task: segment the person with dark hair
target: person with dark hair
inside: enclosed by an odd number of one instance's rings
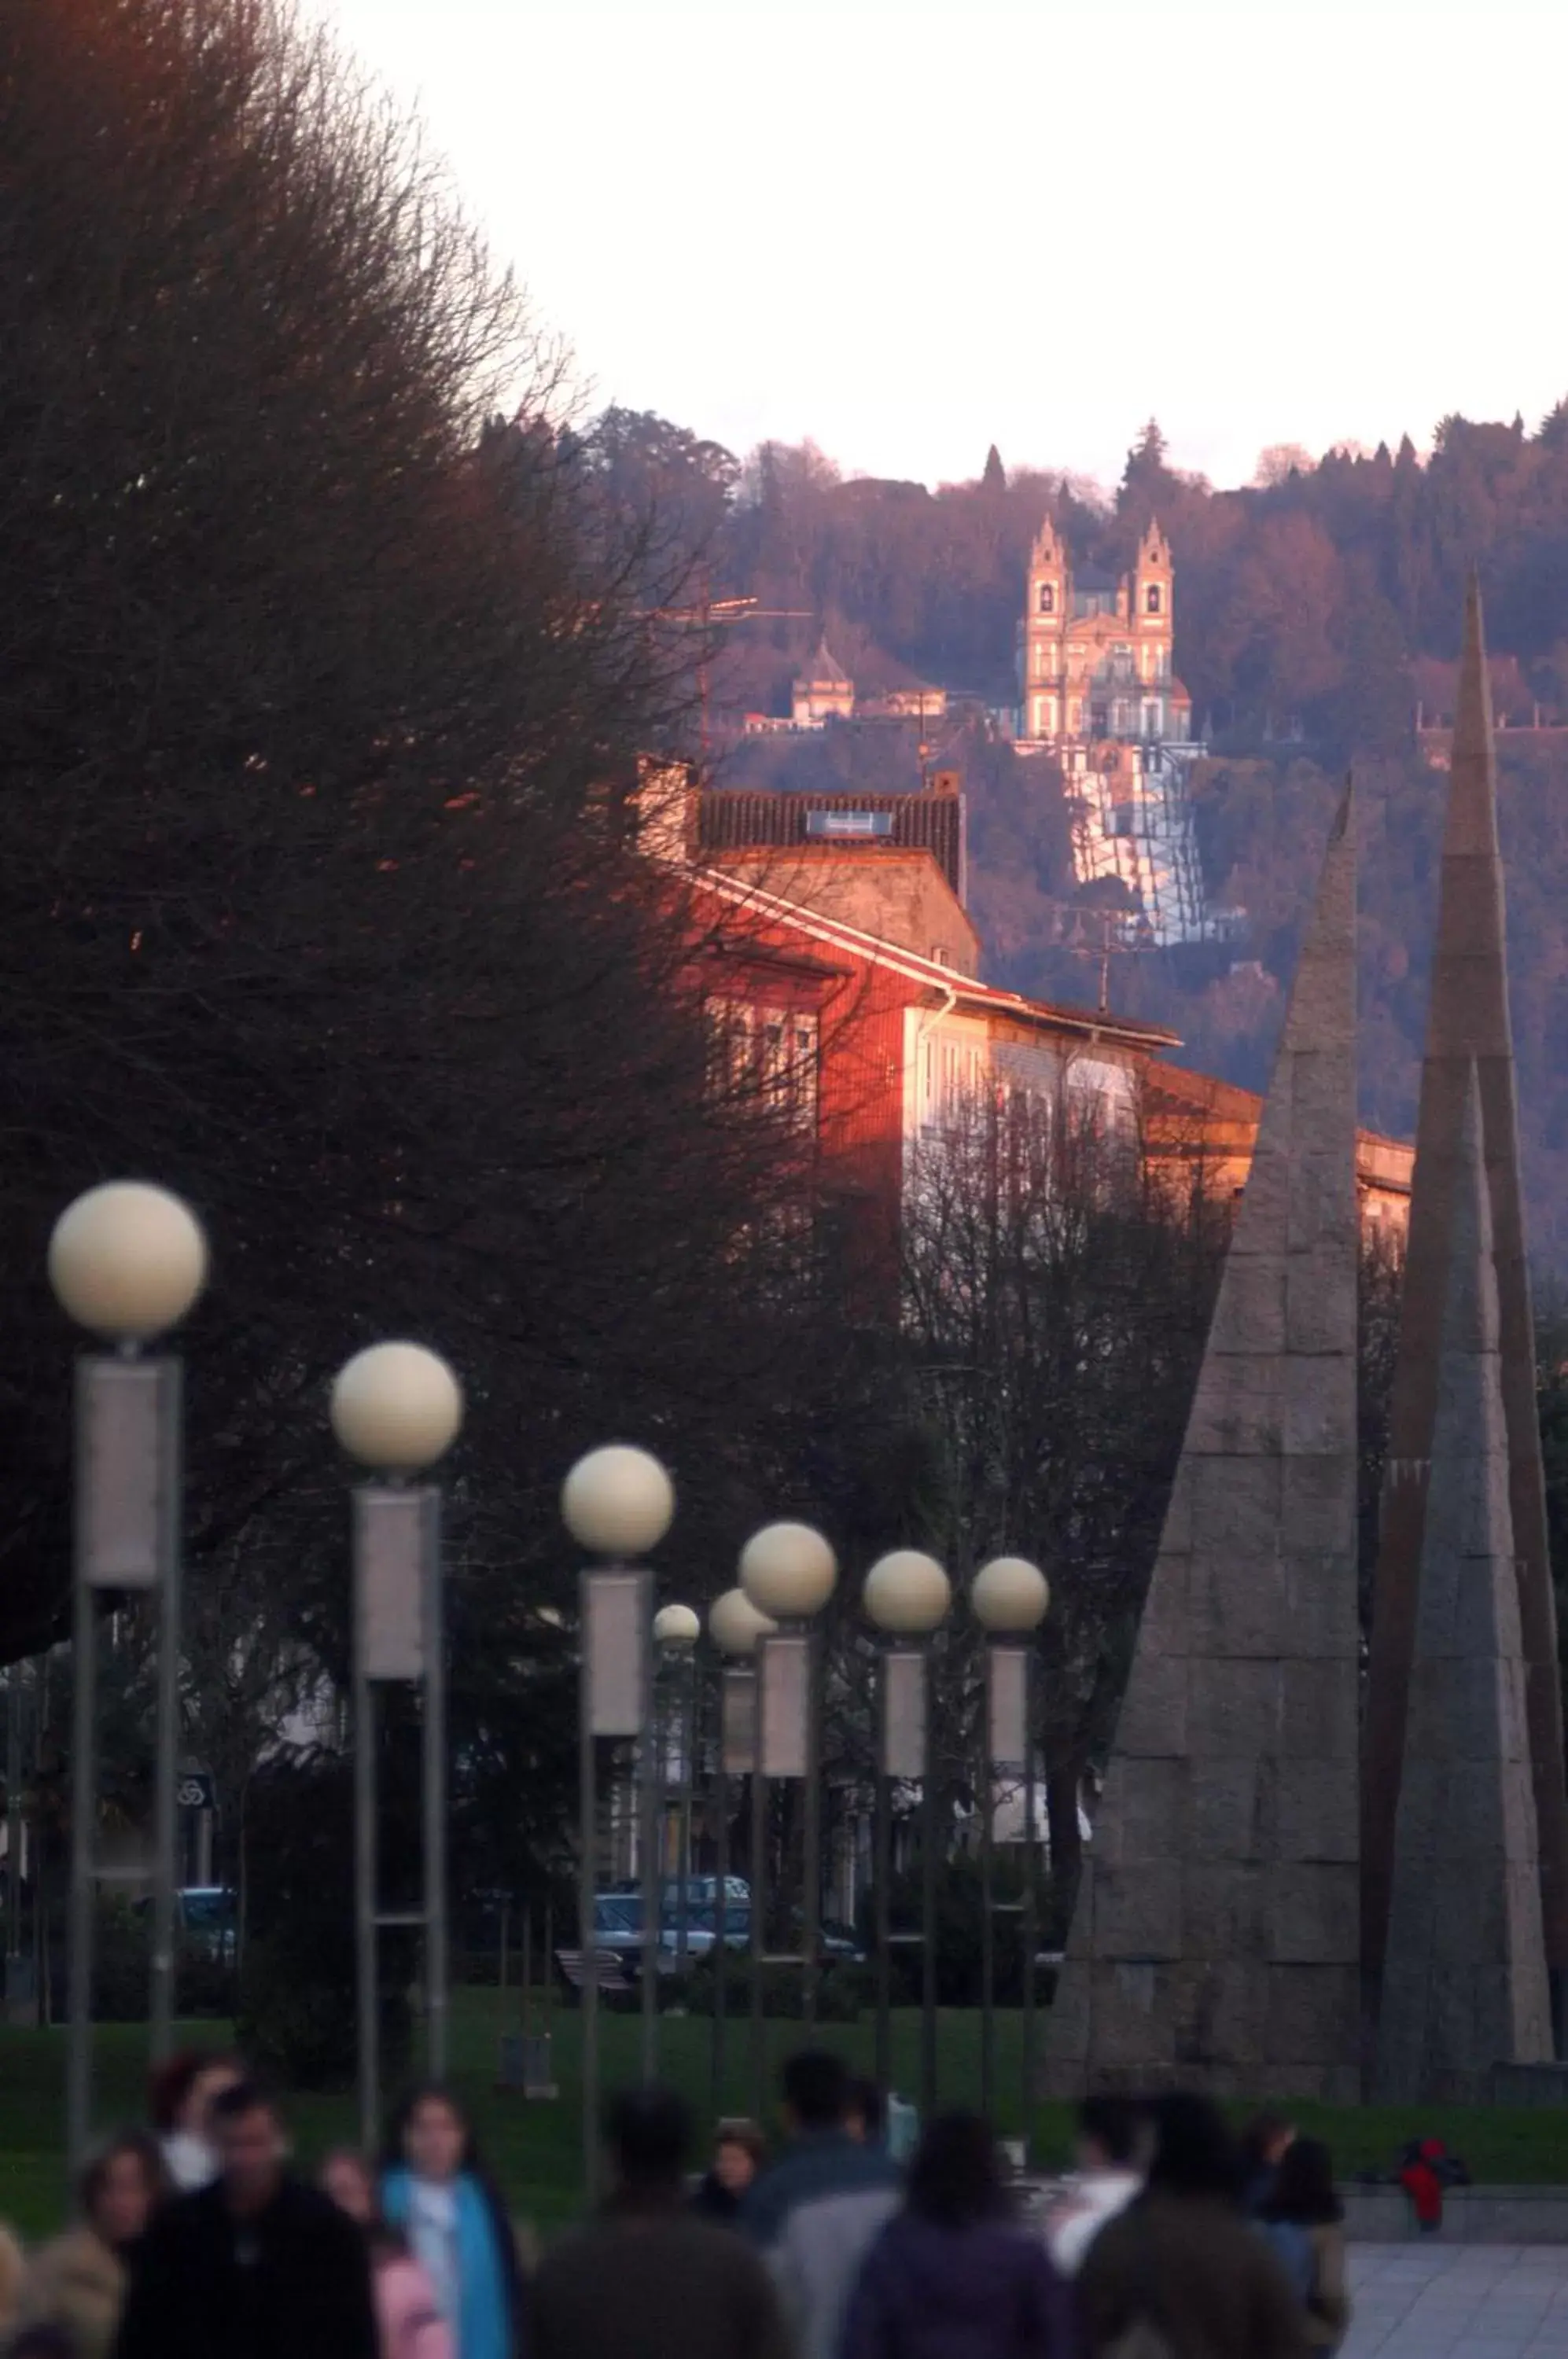
[[[92,2159],[81,2176],[77,2190],[78,2224],[47,2245],[31,2259],[22,2281],[16,2316],[23,2326],[56,2326],[69,2334],[81,2359],[108,2359],[126,2298],[127,2257],[170,2190],[159,2146],[149,2134],[130,2131],[114,2138]]]
[[[211,2184],[217,2172],[216,2156],[210,2132],[210,2114],[213,2100],[245,2076],[238,2058],[221,2052],[185,2049],[157,2068],[150,2076],[148,2091],[150,2119],[161,2144],[165,2167],[174,2190],[183,2194]]]
[[[1203,2359],[1308,2359],[1304,2315],[1277,2259],[1245,2216],[1245,2158],[1223,2114],[1206,2096],[1178,2093],[1159,2097],[1149,2107],[1154,2145],[1144,2192],[1095,2236],[1077,2280],[1079,2320],[1090,2359],[1115,2353],[1138,2332],[1157,2349],[1160,2337],[1174,2354],[1202,2354]]]
[[[1241,2141],[1246,2173],[1245,2205],[1253,2217],[1261,2217],[1269,2198],[1280,2162],[1297,2136],[1295,2125],[1282,2113],[1268,2109],[1253,2116],[1243,2132]]]
[[[850,2079],[844,2125],[850,2136],[859,2144],[880,2147],[885,2143],[886,2106],[883,2092],[876,2081],[866,2076],[855,2076]]]
[[[1343,2207],[1335,2190],[1331,2153],[1326,2145],[1312,2137],[1295,2137],[1281,2156],[1260,2223],[1277,2248],[1285,2235],[1302,2256],[1296,2280],[1305,2307],[1307,2339],[1314,2353],[1335,2352],[1350,2322]]]
[[[767,2143],[760,2129],[748,2119],[721,2120],[715,2136],[713,2161],[692,2199],[692,2208],[707,2218],[733,2226],[738,2223],[743,2202],[767,2159]]]
[[[741,2224],[767,2256],[783,2298],[786,2319],[801,2359],[835,2359],[848,2299],[870,2245],[898,2206],[899,2174],[884,2150],[852,2139],[845,2126],[851,2091],[850,2074],[841,2059],[825,2050],[807,2050],[789,2058],[782,2073],[783,2110],[791,2142],[782,2158],[758,2180],[743,2206]]]
[[[904,2207],[881,2231],[871,2247],[848,2303],[840,2359],[1068,2359],[1074,2346],[1067,2290],[1038,2237],[1024,2231],[1016,2220],[994,2135],[981,2117],[953,2113],[931,2123],[912,2160]]]
[[[605,2139],[612,2180],[610,2195],[597,2219],[551,2246],[531,2289],[529,2359],[789,2359],[777,2292],[758,2256],[731,2230],[696,2213],[685,2200],[684,2170],[693,2125],[684,2100],[666,2090],[646,2087],[615,2097],[606,2110]]]
[[[1047,2217],[1045,2228],[1048,2249],[1058,2270],[1065,2277],[1076,2276],[1096,2234],[1134,2200],[1144,2183],[1139,2157],[1144,2127],[1140,2110],[1130,2100],[1112,2094],[1085,2098],[1078,2112],[1075,2173]]]
[[[288,2173],[282,2126],[271,2100],[256,2083],[241,2082],[215,2098],[209,2112],[221,2168],[213,2185],[174,2200],[157,2216],[130,2256],[128,2294],[113,2350],[116,2359],[380,2359],[369,2266],[362,2234],[329,2198]]]
[[[382,2207],[388,2223],[402,2232],[430,2280],[441,2313],[451,2328],[458,2359],[512,2359],[520,2344],[524,2303],[516,2235],[500,2192],[480,2158],[467,2116],[449,2090],[427,2085],[408,2096],[393,2124],[382,2186]]]
[[[429,2276],[409,2250],[405,2237],[387,2223],[380,2211],[378,2176],[373,2165],[357,2150],[343,2148],[330,2153],[318,2173],[321,2187],[364,2232],[371,2263],[382,2359],[454,2359],[452,2331],[440,2310]]]

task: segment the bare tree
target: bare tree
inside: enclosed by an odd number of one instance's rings
[[[904,1250],[905,1325],[914,1412],[927,1443],[930,1477],[921,1516],[934,1549],[964,1575],[994,1552],[1035,1556],[1053,1585],[1037,1691],[1053,1858],[1066,1878],[1077,1865],[1079,1788],[1093,1758],[1107,1743],[1154,1555],[1212,1301],[1223,1227],[1200,1195],[1180,1204],[1148,1171],[1138,1138],[1068,1067],[1054,1098],[971,1096],[915,1154]]]

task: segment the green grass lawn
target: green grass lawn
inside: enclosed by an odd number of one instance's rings
[[[452,2078],[474,2113],[483,2142],[519,2215],[548,2232],[573,2215],[581,2186],[577,2017],[558,2009],[552,2018],[557,2102],[531,2104],[495,2090],[499,2036],[518,2027],[517,1995],[471,1988],[454,1995]],[[1556,2113],[1533,2110],[1343,2108],[1304,2104],[1292,2109],[1301,2128],[1328,2141],[1342,2176],[1390,2167],[1397,2147],[1412,2135],[1435,2132],[1467,2160],[1476,2179],[1493,2182],[1568,2182],[1568,2128]],[[0,2029],[0,2217],[30,2237],[59,2224],[64,2202],[62,2139],[64,2034]],[[96,2118],[103,2128],[140,2118],[146,2060],[146,2031],[136,2027],[110,2027],[96,2035]],[[659,2026],[661,2076],[683,2090],[703,2119],[710,2114],[711,2021],[665,2017]],[[940,2019],[940,2099],[945,2104],[974,2104],[978,2091],[979,2017],[975,2011],[948,2011]],[[288,2106],[301,2163],[309,2168],[331,2144],[353,2140],[354,2125],[352,2096],[301,2096]],[[1022,2130],[1020,2018],[1004,2012],[997,2019],[997,2119],[1004,2136]],[[604,2087],[637,2077],[641,2025],[637,2015],[606,2009],[602,2015]],[[749,2024],[731,2019],[722,2111],[745,2112],[749,2100]],[[1034,2152],[1042,2166],[1066,2161],[1070,2147],[1070,2107],[1041,2104],[1033,2115]],[[919,2014],[901,2010],[893,2024],[895,2086],[909,2093],[918,2085]],[[873,2058],[874,2025],[869,2016],[855,2026],[823,2026],[815,2037],[868,2071]],[[803,2038],[800,2025],[779,2020],[768,2024],[770,2088],[783,2057]],[[218,2026],[191,2026],[193,2044],[218,2044]]]

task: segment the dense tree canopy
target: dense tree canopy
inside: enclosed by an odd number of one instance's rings
[[[0,20],[0,551],[7,642],[0,676],[0,1282],[7,1310],[0,1365],[0,1652],[57,1630],[66,1592],[70,1337],[41,1281],[49,1223],[80,1186],[121,1171],[158,1177],[189,1195],[212,1228],[214,1283],[190,1328],[192,1610],[209,1661],[271,1610],[343,1660],[343,1479],[324,1439],[324,1382],[346,1353],[376,1333],[413,1332],[449,1352],[469,1387],[469,1427],[453,1465],[454,1627],[485,1640],[469,1699],[524,1742],[507,1688],[556,1649],[538,1609],[566,1592],[554,1489],[575,1450],[613,1425],[702,1471],[685,1495],[686,1544],[722,1559],[773,1466],[791,1376],[779,1264],[790,1232],[766,1217],[779,1165],[757,1119],[714,1094],[685,913],[671,884],[626,848],[619,792],[685,689],[645,607],[653,546],[605,489],[614,437],[602,431],[591,466],[558,426],[558,370],[405,129],[269,0],[30,0]],[[543,1708],[528,1716],[528,1744],[553,1741]]]

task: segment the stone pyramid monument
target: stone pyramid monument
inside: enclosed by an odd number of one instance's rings
[[[1356,1502],[1357,1212],[1355,1179],[1355,850],[1349,788],[1334,826],[1239,1216],[1231,1241],[1048,2033],[1045,2081],[1051,2093],[1183,2085],[1353,2100],[1360,2095]]]
[[[1503,1401],[1497,1296],[1477,1086],[1473,1073],[1463,1105],[1448,1212],[1449,1258],[1396,1823],[1374,2086],[1377,2103],[1485,2102],[1494,2064],[1546,2062],[1552,2053],[1519,1614],[1509,1501],[1508,1440]]]
[[[1492,722],[1478,590],[1471,583],[1454,743],[1398,1355],[1379,1524],[1380,1538],[1363,1741],[1363,1918],[1368,2007],[1375,2007],[1386,1933],[1417,1605],[1432,1471],[1451,1222],[1465,1104],[1475,1076],[1496,1266],[1502,1396],[1548,1962],[1557,1983],[1568,1969],[1568,1820],[1554,1605],[1547,1552],[1544,1490],[1536,1409],[1533,1327],[1519,1176],[1514,1066],[1505,963],[1504,892],[1497,836]]]

